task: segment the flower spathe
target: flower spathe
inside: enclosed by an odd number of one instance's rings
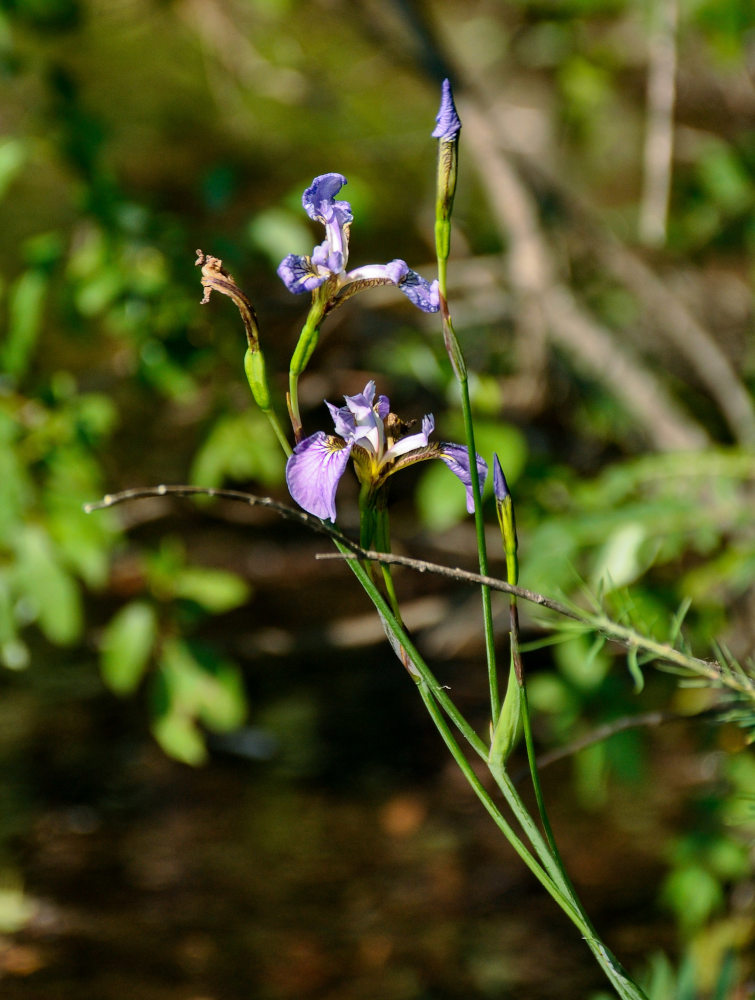
[[[440,458],[465,486],[468,512],[474,509],[468,451],[465,446],[446,442],[430,442],[429,438],[434,429],[434,418],[429,413],[422,418],[421,431],[410,433],[411,427],[391,412],[388,398],[382,394],[375,399],[376,387],[374,381],[369,381],[361,394],[344,397],[346,405],[341,407],[326,402],[334,422],[335,434],[329,435],[319,431],[298,443],[286,465],[286,479],[291,496],[303,509],[323,519],[336,520],[335,496],[339,482],[351,458],[360,482],[376,493],[394,473],[411,464],[433,458]],[[483,459],[477,456],[477,466],[480,480],[483,485],[488,469]]]
[[[439,308],[438,281],[429,282],[408,267],[404,260],[397,259],[385,264],[366,265],[347,272],[349,232],[353,216],[349,202],[335,198],[347,181],[340,173],[328,173],[316,177],[303,194],[302,204],[309,217],[324,224],[326,239],[308,255],[288,254],[277,268],[279,276],[289,290],[297,294],[322,288],[326,301],[334,305],[363,288],[381,284],[395,285],[423,312],[436,312]]]

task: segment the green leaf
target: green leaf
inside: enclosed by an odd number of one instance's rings
[[[701,866],[693,864],[675,870],[666,878],[662,891],[662,900],[675,914],[683,928],[688,932],[696,929],[703,925],[717,908],[721,906],[723,901],[723,891],[719,882],[711,873]]]
[[[191,566],[180,570],[175,579],[175,596],[195,601],[212,614],[221,614],[242,605],[249,599],[251,592],[250,586],[236,574],[222,570]]]
[[[642,560],[642,547],[647,538],[646,528],[638,521],[623,524],[610,534],[599,552],[596,563],[591,575],[593,589],[597,586],[598,581],[604,580],[608,590],[622,587],[636,580],[652,561],[652,559]]]
[[[1,360],[3,369],[10,375],[18,377],[24,373],[36,342],[41,323],[43,305],[48,283],[46,278],[39,270],[28,270],[14,284],[10,292],[8,331],[2,350]]]
[[[15,138],[8,138],[0,142],[0,198],[4,197],[13,181],[20,172],[25,162],[27,154],[26,144],[22,140]]]
[[[101,644],[101,669],[104,680],[113,691],[123,695],[133,693],[144,676],[157,636],[157,618],[154,608],[145,602],[135,601],[122,608],[111,620],[104,631]]]
[[[83,622],[79,591],[72,577],[61,565],[46,533],[39,526],[26,526],[18,531],[13,543],[17,555],[16,575],[16,586],[21,591],[27,610],[27,620],[36,620],[41,630],[51,642],[64,646],[75,641],[81,634]]]
[[[152,724],[152,732],[160,746],[167,755],[186,764],[197,766],[203,764],[207,758],[207,752],[203,736],[199,731],[194,720],[176,711],[162,716],[154,720]]]
[[[234,664],[219,658],[208,650],[192,646],[180,639],[168,639],[161,652],[159,676],[162,701],[158,715],[178,716],[195,721],[200,721],[209,728],[218,731],[228,731],[240,726],[246,716],[246,703],[240,671]],[[188,732],[185,726],[176,731]]]
[[[603,636],[576,635],[568,641],[562,643],[555,648],[554,657],[562,674],[577,688],[584,692],[596,690],[603,681],[610,669],[610,659],[604,652],[605,640]]]
[[[221,417],[213,426],[207,438],[195,456],[190,476],[191,482],[204,486],[220,487],[227,478],[234,481],[256,480],[268,488],[282,482],[284,465],[278,443],[267,419],[258,409],[254,408],[242,414],[231,414]]]

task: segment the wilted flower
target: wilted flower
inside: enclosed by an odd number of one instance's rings
[[[278,266],[278,274],[288,289],[295,293],[315,290],[324,285],[325,300],[333,306],[363,288],[384,284],[395,285],[423,312],[436,312],[439,308],[438,281],[431,283],[409,268],[403,260],[397,259],[385,264],[366,265],[347,272],[349,231],[353,217],[349,202],[336,199],[336,195],[347,182],[343,174],[329,173],[314,178],[311,186],[305,190],[302,199],[303,207],[311,219],[321,222],[325,226],[326,238],[309,256],[290,254]]]
[[[382,394],[375,400],[375,382],[370,380],[361,394],[344,397],[346,406],[338,407],[326,402],[333,418],[336,433],[332,435],[317,432],[299,443],[287,463],[286,477],[289,490],[294,500],[307,511],[321,518],[336,521],[335,496],[339,482],[351,457],[359,481],[375,492],[384,485],[389,476],[409,465],[432,458],[440,458],[466,487],[468,512],[474,511],[468,451],[466,446],[444,442],[430,442],[429,437],[434,429],[434,417],[428,414],[423,417],[421,432],[410,433],[411,427],[391,412],[388,398]],[[486,463],[477,455],[478,474],[483,485],[487,472]]]

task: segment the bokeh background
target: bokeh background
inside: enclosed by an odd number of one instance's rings
[[[81,505],[116,489],[167,482],[233,486],[286,499],[281,458],[242,378],[243,328],[227,299],[202,306],[195,248],[221,257],[256,305],[272,382],[282,399],[289,357],[307,306],[274,275],[280,258],[320,242],[301,209],[301,192],[317,173],[342,171],[354,212],[350,257],[354,265],[400,258],[432,277],[435,144],[430,138],[443,76],[453,78],[464,125],[451,273],[452,310],[470,368],[480,451],[499,451],[517,502],[523,584],[556,596],[602,592],[612,612],[665,640],[686,605],[685,638],[696,654],[752,658],[755,624],[753,253],[755,246],[755,12],[746,0],[7,0],[0,7],[1,132],[0,359],[0,991],[3,997],[93,1000],[392,1000],[596,998],[606,988],[582,941],[524,870],[449,763],[412,687],[342,565],[314,561],[325,541],[241,504],[154,499],[86,516]],[[578,634],[551,645],[539,620],[523,615],[537,745],[551,753],[611,723],[614,736],[544,767],[544,786],[568,868],[605,938],[657,1000],[742,999],[753,991],[755,768],[745,718],[721,719],[721,695],[646,667],[643,684],[622,653]],[[324,398],[336,401],[374,376],[404,418],[435,412],[441,438],[461,440],[460,415],[437,324],[385,288],[356,298],[331,318],[301,389],[306,428],[328,428]],[[477,595],[457,586],[399,573],[407,619],[431,664],[482,733],[488,725]],[[473,568],[475,546],[456,482],[438,462],[403,474],[393,492],[392,521],[399,551]],[[344,480],[338,510],[344,530],[356,529],[356,489]],[[501,648],[505,663],[505,604],[499,604]]]

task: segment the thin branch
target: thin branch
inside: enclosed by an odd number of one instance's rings
[[[582,621],[579,614],[567,606],[543,595],[498,578],[396,554],[363,549],[351,544],[351,555],[342,555],[338,553],[319,553],[315,556],[318,560],[345,559],[355,558],[401,566],[423,573],[429,573],[476,586],[487,586],[491,589],[512,595],[576,621]]]
[[[625,716],[600,726],[564,745],[537,756],[537,765],[540,770],[592,746],[605,741],[617,733],[636,728],[656,726],[670,722],[687,720],[689,717],[677,713],[660,711],[653,711],[630,716]],[[523,768],[511,777],[515,784],[521,783],[529,774],[529,768]]]
[[[206,496],[238,502],[254,507],[262,507],[272,510],[285,519],[297,523],[318,533],[327,535],[351,551],[357,553],[361,552],[360,547],[348,537],[327,523],[314,516],[268,497],[261,497],[241,491],[229,489],[186,485],[170,485],[162,484],[152,487],[137,487],[104,496],[101,500],[84,505],[84,511],[88,513],[116,506],[130,501],[168,496],[187,497]]]
[[[533,196],[516,172],[507,154],[491,132],[490,123],[496,119],[479,98],[469,97],[461,105],[467,144],[472,147],[478,167],[479,177],[487,192],[492,211],[507,241],[509,278],[513,291],[527,308],[528,326],[533,324],[531,311],[540,309],[549,337],[575,357],[580,366],[608,387],[659,450],[684,450],[702,448],[709,440],[705,430],[689,416],[669,394],[660,380],[608,329],[603,326],[580,304],[570,288],[559,278],[557,266],[542,234]]]
[[[586,245],[595,259],[629,289],[644,306],[647,319],[657,334],[667,340],[689,364],[722,412],[736,440],[743,445],[755,446],[755,403],[735,367],[714,335],[666,281],[636,253],[617,238],[596,216],[594,211],[568,187],[543,166],[543,157],[536,158],[523,144],[519,135],[514,135],[501,106],[485,111],[486,117],[509,160],[514,153],[529,176],[563,203],[582,234]],[[522,265],[516,273],[525,275],[537,262],[536,247],[531,246],[528,234],[536,222],[533,205],[518,205],[511,198],[519,195],[515,187],[501,192],[502,204],[498,213],[508,212],[508,224],[519,245],[518,254]],[[465,129],[470,130],[465,116]],[[511,280],[515,290],[518,282]]]
[[[662,246],[666,240],[667,221],[672,172],[674,111],[677,57],[676,44],[678,17],[678,0],[657,0],[653,7],[653,23],[650,28],[646,100],[646,123],[643,183],[639,220],[640,239],[649,246]]]
[[[268,497],[261,497],[241,491],[185,485],[164,485],[136,488],[105,496],[99,501],[85,505],[84,509],[88,513],[133,500],[168,496],[207,496],[240,502],[273,510],[282,517],[329,537],[344,547],[348,552],[318,554],[317,559],[359,559],[404,566],[421,573],[427,572],[477,586],[483,585],[495,590],[513,595],[590,628],[628,649],[638,648],[688,675],[695,675],[755,700],[755,680],[743,671],[741,675],[715,660],[703,660],[665,643],[641,635],[630,628],[613,621],[600,612],[592,614],[578,610],[540,594],[496,578],[394,554],[366,550],[332,526],[311,515]]]

